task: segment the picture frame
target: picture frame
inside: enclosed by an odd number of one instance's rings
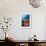
[[[32,29],[32,13],[26,12],[25,13],[21,13],[20,16],[20,27],[23,28],[28,28]]]

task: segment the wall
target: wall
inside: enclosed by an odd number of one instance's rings
[[[39,40],[44,40],[45,39],[45,35],[46,33],[45,33],[45,28],[44,27],[45,27],[45,15],[46,15],[45,11],[46,12],[46,9],[45,8],[34,8],[30,6],[29,1],[28,0],[17,0],[16,2],[15,0],[0,0],[0,15],[1,17],[6,16],[6,17],[13,17],[13,22],[12,22],[12,25],[10,31],[8,31],[9,36],[12,37],[13,39],[16,39],[16,40],[28,40],[29,39],[29,37],[32,37],[35,34],[37,35],[37,37]],[[19,19],[20,18],[20,14],[21,12],[31,12],[32,13],[32,29],[28,28],[28,29],[23,29],[23,28],[20,28],[20,19]],[[4,37],[0,36],[0,39],[2,39]],[[2,33],[2,31],[0,32],[1,35],[3,35],[1,34]],[[45,34],[44,33],[45,33]]]
[[[45,25],[44,31],[45,29],[44,33],[44,37],[46,40],[46,15],[44,20],[45,22],[44,27]]]

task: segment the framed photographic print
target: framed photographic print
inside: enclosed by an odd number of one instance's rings
[[[20,16],[20,24],[21,28],[32,28],[32,14],[30,13],[22,13]]]

